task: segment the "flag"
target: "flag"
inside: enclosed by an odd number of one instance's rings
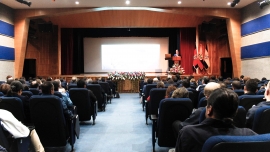
[[[207,66],[208,67],[204,69],[208,69],[210,66],[210,64],[209,57],[207,44],[206,43],[205,50],[204,60]]]
[[[193,72],[196,73],[196,69],[198,68],[197,57],[197,51],[195,46],[193,61]]]

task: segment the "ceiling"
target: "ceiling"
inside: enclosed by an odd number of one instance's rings
[[[20,3],[15,0],[0,0],[0,3],[2,3],[14,9],[24,9],[45,8],[66,8],[99,7],[194,7],[215,8],[232,8],[226,3],[234,1],[232,0],[181,0],[181,4],[177,4],[178,0],[129,0],[131,4],[127,5],[125,4],[125,0],[25,0],[32,2],[31,7],[26,6],[28,5],[22,4]],[[257,0],[241,0],[238,5],[233,8],[241,8],[246,6],[251,3],[255,2]],[[74,1],[78,1],[79,3],[77,6]]]

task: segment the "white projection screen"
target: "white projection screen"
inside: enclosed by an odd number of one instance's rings
[[[118,38],[115,37],[111,38],[84,38],[84,73],[98,73],[118,71],[125,72],[141,71],[148,72],[166,72],[168,65],[168,61],[166,61],[164,57],[168,52],[168,37],[161,38],[141,37],[122,37]]]

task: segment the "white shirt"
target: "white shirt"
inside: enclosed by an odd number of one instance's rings
[[[27,137],[29,135],[30,131],[29,129],[14,117],[10,112],[6,110],[0,109],[0,114],[1,124],[5,130],[7,130],[11,135],[12,133],[13,138],[18,138]]]

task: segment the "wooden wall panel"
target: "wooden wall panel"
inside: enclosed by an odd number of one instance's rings
[[[97,11],[96,9],[88,8],[81,8],[69,9],[65,8],[61,9],[38,9],[16,10],[15,15],[15,77],[20,77],[22,73],[23,62],[26,54],[30,56],[28,52],[31,48],[26,48],[29,23],[29,19],[36,18],[42,18],[48,21],[49,20],[60,27],[75,28],[81,28],[98,27],[102,28],[107,27],[180,27],[197,27],[202,21],[209,21],[212,17],[226,18],[229,38],[229,48],[234,67],[234,76],[239,76],[241,71],[240,46],[241,41],[240,28],[240,10],[236,9],[198,8],[138,8],[138,10],[129,10],[127,6],[126,10],[117,10],[113,8],[108,8],[108,10],[101,10]],[[49,75],[54,73],[59,74],[59,70],[58,68],[60,64],[57,57],[57,62],[53,61],[53,63],[58,63],[57,67],[58,71],[48,70],[46,66],[55,66],[55,64],[47,63],[39,66],[45,67],[43,71],[49,72],[45,75]],[[51,61],[51,59],[47,57],[42,59],[45,60]],[[58,46],[60,47],[59,39],[54,42],[58,42]],[[40,75],[46,72],[38,71]],[[59,47],[57,50],[60,51]]]
[[[47,75],[47,76],[51,75],[55,75],[59,74],[58,71],[58,64],[59,66],[58,59],[58,33],[57,28],[55,28],[53,33],[39,33],[37,34],[38,40],[34,40],[28,41],[28,45],[26,50],[26,54],[25,58],[28,59],[36,59],[36,75],[38,76],[43,75]]]

